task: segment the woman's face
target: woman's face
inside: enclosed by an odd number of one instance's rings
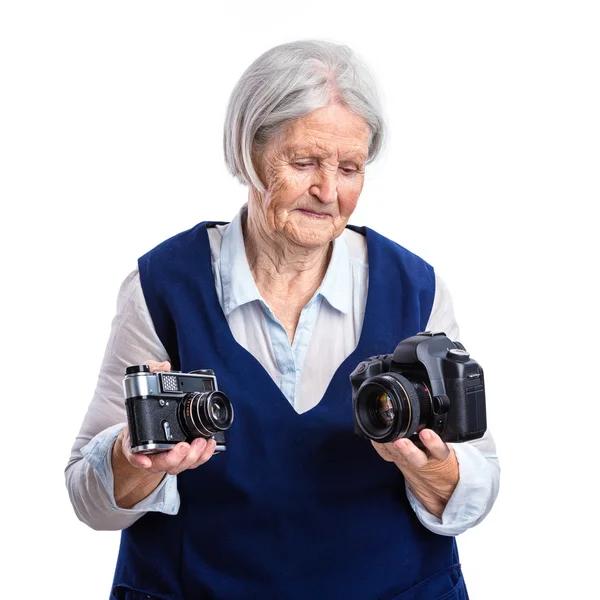
[[[341,234],[355,208],[363,186],[365,163],[367,159],[370,136],[369,127],[363,119],[342,106],[332,105],[317,110],[284,126],[279,136],[268,144],[265,150],[257,158],[258,173],[266,189],[265,193],[252,192],[251,197],[251,209],[257,209],[261,212],[267,229],[276,237],[283,235],[289,242],[309,248],[323,246]]]

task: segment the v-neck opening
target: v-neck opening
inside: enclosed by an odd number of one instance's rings
[[[340,371],[350,362],[354,360],[358,363],[366,358],[366,355],[357,360],[356,356],[360,353],[361,347],[365,345],[366,336],[370,323],[373,303],[371,294],[373,282],[372,272],[375,253],[372,246],[372,240],[369,235],[369,228],[359,228],[364,231],[367,244],[367,261],[369,272],[365,312],[361,331],[358,342],[355,348],[338,366],[334,372],[323,394],[317,403],[309,409],[301,413],[297,412],[295,408],[287,398],[265,368],[255,356],[238,342],[235,338],[220,304],[214,284],[214,282],[209,293],[212,306],[218,313],[218,318],[221,322],[221,329],[227,331],[227,341],[222,338],[217,342],[221,344],[227,343],[238,355],[240,360],[246,358],[253,360],[260,369],[261,375],[268,379],[270,385],[275,387],[279,396],[299,418],[313,412],[322,405]],[[212,255],[210,249],[210,242],[208,231],[209,226],[221,224],[213,221],[202,223],[203,233],[203,242],[206,246],[207,263],[203,262],[203,269],[207,268],[208,262],[208,271],[206,281],[214,281],[212,270]]]

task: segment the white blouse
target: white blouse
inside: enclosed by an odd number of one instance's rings
[[[246,257],[241,224],[243,208],[230,224],[209,229],[212,266],[219,301],[235,339],[257,359],[279,387],[298,413],[306,412],[318,404],[337,368],[356,349],[362,328],[368,288],[368,263],[366,238],[348,228],[335,240],[330,264],[321,286],[303,309],[292,345],[284,328],[261,297],[253,278]],[[167,475],[153,493],[131,509],[118,509],[114,500],[111,458],[112,446],[126,419],[122,383],[126,365],[144,364],[148,360],[170,360],[156,333],[144,299],[138,272],[134,270],[127,278],[120,289],[117,309],[94,396],[74,445],[66,471],[66,482],[74,509],[80,519],[96,529],[124,529],[150,510],[174,515],[179,508],[176,476]],[[481,521],[490,510],[498,492],[500,470],[493,440],[488,431],[482,439],[467,443],[453,445],[459,464],[460,480],[441,518],[431,515],[407,487],[407,496],[419,520],[431,531],[444,535],[457,535]],[[451,339],[458,339],[458,328],[454,318],[451,298],[442,280],[436,274],[436,289],[433,307],[426,329],[445,332]]]

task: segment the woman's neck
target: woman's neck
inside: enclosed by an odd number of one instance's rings
[[[323,281],[330,259],[333,245],[330,243],[323,247],[315,248],[308,248],[295,245],[282,235],[274,235],[268,230],[261,211],[246,210],[242,217],[242,224],[246,254],[250,268],[258,288],[265,300],[277,300],[281,303],[293,299],[303,302],[300,309],[308,302]]]

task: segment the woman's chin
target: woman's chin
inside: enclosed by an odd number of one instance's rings
[[[286,237],[292,242],[297,245],[309,248],[317,248],[327,245],[333,238],[333,229],[330,222],[328,226],[314,227],[300,226],[296,224],[292,227],[286,228]]]

